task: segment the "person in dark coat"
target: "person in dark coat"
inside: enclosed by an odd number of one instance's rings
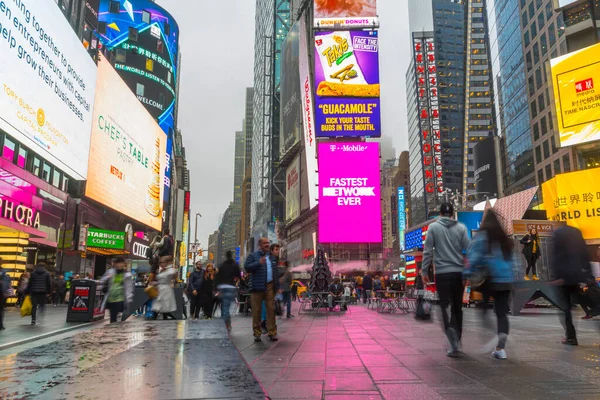
[[[568,226],[562,226],[554,231],[553,240],[552,270],[557,280],[553,283],[560,286],[565,301],[564,318],[564,322],[563,327],[565,328],[566,336],[561,342],[566,345],[578,345],[577,337],[575,328],[573,324],[571,311],[573,304],[573,299],[577,299],[580,294],[579,284],[591,282],[595,283],[595,279],[591,272],[590,257],[587,250],[587,246],[581,232],[576,228]]]
[[[531,279],[536,281],[540,279],[537,277],[536,268],[536,264],[538,260],[541,256],[540,242],[537,230],[534,227],[529,233],[522,238],[520,242],[524,247],[522,252],[527,262],[527,267],[525,276],[525,280],[530,280],[529,275],[530,269],[532,272],[532,277]]]
[[[63,275],[61,275],[56,279],[54,287],[54,294],[53,303],[55,307],[63,305],[66,294],[66,282]]]
[[[193,320],[198,320],[200,311],[202,307],[201,290],[202,285],[204,278],[204,274],[203,267],[201,262],[197,262],[195,266],[195,270],[190,274],[188,284],[188,296],[190,303],[190,315]]]
[[[38,263],[31,275],[28,283],[27,294],[31,295],[32,307],[32,315],[31,325],[36,325],[37,309],[39,305],[41,315],[44,313],[47,295],[51,294],[52,290],[52,283],[50,274],[46,269],[47,265],[44,263]]]
[[[259,239],[259,250],[250,254],[246,260],[245,264],[245,268],[247,272],[251,273],[251,303],[253,322],[253,332],[255,341],[260,342],[262,334],[261,321],[262,302],[265,301],[266,306],[267,328],[269,337],[271,341],[277,341],[277,329],[275,317],[275,296],[279,287],[278,267],[271,255],[270,250],[270,241],[266,238]]]
[[[231,305],[234,301],[237,294],[237,281],[241,279],[241,271],[239,266],[233,258],[233,255],[231,251],[226,251],[226,260],[219,269],[216,278],[216,286],[219,292],[219,296],[221,303],[222,319],[224,320],[227,330],[231,333],[231,320],[230,311]]]
[[[366,272],[365,273],[362,281],[363,297],[363,303],[367,304],[367,299],[370,298],[372,289],[373,289],[373,280],[371,276]]]
[[[214,284],[215,276],[215,272],[214,268],[212,264],[207,264],[206,270],[204,273],[203,281],[200,290],[200,295],[202,306],[203,304],[204,319],[212,319],[215,301],[214,296],[215,285]]]

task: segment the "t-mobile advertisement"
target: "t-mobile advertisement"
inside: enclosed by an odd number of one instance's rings
[[[381,243],[382,239],[379,143],[334,143],[329,143],[319,143],[318,149],[319,171],[319,241],[323,243]]]

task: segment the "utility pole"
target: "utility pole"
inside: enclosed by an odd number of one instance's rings
[[[196,213],[195,218],[195,237],[194,242],[195,248],[193,254],[193,264],[195,268],[197,253],[198,253],[197,248],[198,244],[198,240],[197,236],[198,234],[198,219],[199,215],[201,217],[203,216],[199,213]]]

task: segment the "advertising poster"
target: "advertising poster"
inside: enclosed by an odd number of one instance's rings
[[[491,198],[496,196],[498,192],[498,181],[496,161],[496,139],[492,136],[477,143],[473,149],[474,157],[474,166],[475,170],[474,175],[476,192],[481,195],[486,194]]]
[[[85,313],[89,311],[90,303],[90,296],[91,286],[76,286],[74,289],[74,296],[71,307],[71,311]]]
[[[307,49],[307,44],[306,15],[300,21],[300,41],[300,81],[302,104],[303,126],[303,138],[305,146],[305,151],[309,202],[309,208],[312,210],[317,204],[318,191],[317,188],[318,181],[317,166],[317,154],[316,150],[317,146],[315,134],[315,123],[313,109],[313,93]]]
[[[382,243],[381,193],[379,143],[350,143],[319,143],[319,242],[326,243]]]
[[[405,251],[405,242],[406,218],[406,210],[405,187],[398,187],[397,191],[398,205],[398,235],[400,247],[400,251]]]
[[[571,173],[560,174],[542,184],[544,206],[549,220],[565,222],[569,225],[578,228],[582,232],[584,239],[600,239],[600,167]]]
[[[0,79],[0,128],[15,139],[27,146],[72,177],[79,180],[86,179],[96,79],[96,66],[56,4],[51,1],[39,1],[17,2],[1,2],[0,13],[0,51],[1,56]],[[5,147],[4,157],[15,151]]]
[[[337,31],[335,32],[316,32],[315,37],[315,77],[316,95],[315,99],[316,131],[317,137],[381,137],[379,58],[379,40],[377,31]]]
[[[480,230],[480,226],[484,215],[484,211],[457,211],[457,217],[458,221],[462,223],[467,227],[467,231],[469,236],[469,238],[473,238],[476,233]]]
[[[141,223],[158,230],[162,228],[162,217],[164,170],[167,137],[158,125],[104,57],[100,57],[98,65],[98,82],[96,90],[96,100],[93,118],[88,177],[85,195]]]
[[[600,84],[600,44],[588,47],[551,60],[551,68],[558,126],[560,141],[560,145],[564,147],[600,140],[600,95],[595,87]]]
[[[344,27],[374,27],[378,26],[377,8],[377,0],[314,0],[314,26],[318,28],[325,28],[337,26]]]
[[[280,132],[281,136],[280,141],[280,154],[283,155],[295,145],[300,139],[302,120],[302,109],[300,93],[299,58],[299,34],[300,30],[299,26],[301,22],[294,24],[287,37],[283,45],[282,51],[283,57],[281,71],[281,105]]]
[[[297,218],[300,214],[300,159],[298,155],[288,168],[286,172],[286,222]]]

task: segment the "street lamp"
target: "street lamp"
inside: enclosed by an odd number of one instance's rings
[[[198,237],[197,239],[198,231],[198,217],[202,217],[203,216],[199,213],[196,213],[195,218],[195,238],[194,243],[196,247],[197,247],[198,243]],[[196,248],[194,252],[193,260],[195,266],[197,253],[197,248]]]

